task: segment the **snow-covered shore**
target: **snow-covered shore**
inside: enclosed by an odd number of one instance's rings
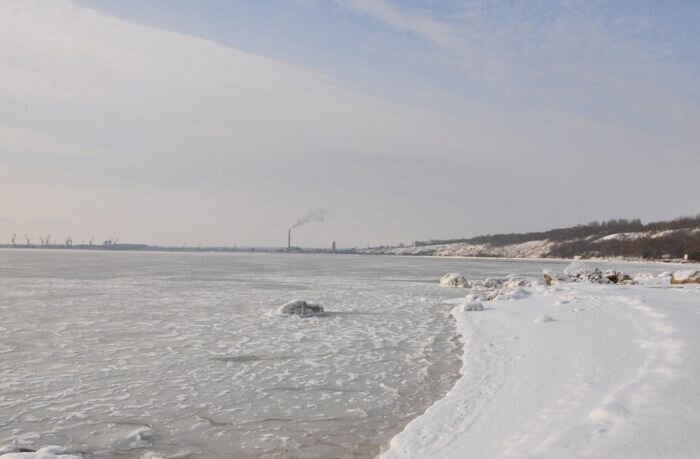
[[[646,276],[638,285],[612,285],[566,283],[530,288],[532,295],[513,301],[498,300],[485,303],[485,312],[463,312],[456,306],[452,312],[466,343],[461,378],[449,393],[412,422],[392,440],[389,449],[381,455],[382,459],[408,458],[507,457],[620,457],[681,458],[700,457],[700,390],[700,359],[696,354],[700,344],[700,285],[676,287],[670,285],[669,277]]]

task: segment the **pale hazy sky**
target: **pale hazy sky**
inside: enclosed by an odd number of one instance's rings
[[[296,244],[350,246],[550,228],[616,217],[656,220],[700,212],[700,1],[508,1],[290,0],[286,1],[84,0],[0,0],[0,240],[50,234],[54,240],[116,237],[125,243],[285,245],[287,228],[310,208],[327,207],[329,220],[296,229]]]

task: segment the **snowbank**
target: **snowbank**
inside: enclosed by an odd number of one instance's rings
[[[697,388],[700,383],[700,360],[692,357],[700,345],[700,317],[697,306],[700,302],[700,286],[681,289],[672,288],[666,276],[637,276],[644,284],[631,286],[578,282],[555,283],[551,286],[523,287],[531,294],[516,301],[492,301],[487,311],[477,314],[466,312],[465,302],[451,311],[465,340],[462,377],[443,399],[438,401],[394,438],[380,458],[535,457],[557,458],[566,457],[633,457],[637,458],[700,457],[700,398]]]

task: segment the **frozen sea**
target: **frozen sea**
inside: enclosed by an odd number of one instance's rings
[[[59,443],[91,457],[139,458],[152,452],[168,457],[209,458],[284,457],[306,458],[375,457],[406,424],[447,393],[459,377],[464,345],[445,301],[459,295],[452,289],[439,288],[438,279],[446,272],[459,271],[472,280],[511,273],[538,277],[543,268],[560,269],[567,264],[548,261],[517,261],[330,255],[103,252],[17,249],[0,251],[0,445],[15,441],[32,448]],[[276,311],[281,304],[296,298],[322,303],[329,314],[306,318],[279,316]]]

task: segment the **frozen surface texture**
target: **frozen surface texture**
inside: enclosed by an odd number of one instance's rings
[[[115,253],[5,250],[0,256],[0,445],[13,443],[35,450],[48,445],[63,445],[90,458],[126,458],[156,457],[202,459],[267,457],[280,458],[373,457],[398,431],[454,386],[461,365],[462,341],[445,300],[454,297],[455,290],[442,288],[434,281],[441,273],[459,271],[478,280],[513,270],[536,274],[547,265],[409,258],[293,255]],[[276,309],[291,298],[311,299],[327,306],[327,312],[302,318],[279,315]]]

